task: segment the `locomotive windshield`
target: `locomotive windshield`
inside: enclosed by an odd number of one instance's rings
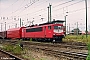
[[[54,26],[54,32],[58,33],[63,32],[63,27],[61,26]]]
[[[54,26],[54,29],[62,29],[62,26]]]

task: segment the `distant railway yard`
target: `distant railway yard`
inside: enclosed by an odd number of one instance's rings
[[[88,47],[86,43],[80,42],[74,42],[70,41],[72,42],[68,42],[54,43],[41,42],[29,41],[15,40],[0,40],[0,47],[1,49],[6,51],[19,57],[25,60],[86,60],[86,59],[88,55]],[[20,47],[20,44],[23,44],[23,47]],[[66,39],[65,40],[66,42]]]

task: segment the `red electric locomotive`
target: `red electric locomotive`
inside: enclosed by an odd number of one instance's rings
[[[46,41],[57,42],[61,42],[63,37],[64,37],[63,24],[64,21],[63,21],[57,20],[59,21],[53,21],[49,23],[46,23],[35,26],[32,26],[22,29],[23,30],[22,33],[22,38],[32,38],[32,39],[40,41],[40,40],[44,41],[42,40]]]

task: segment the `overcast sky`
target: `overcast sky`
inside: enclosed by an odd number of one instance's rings
[[[52,6],[52,20],[55,19],[61,20],[65,20],[64,16],[67,15],[68,15],[67,18],[67,25],[68,27],[70,23],[70,25],[71,31],[72,29],[78,27],[75,25],[77,25],[76,23],[78,22],[78,26],[82,32],[83,31],[85,30],[85,23],[86,25],[85,18],[85,0],[0,0],[0,23],[4,23],[2,25],[3,25],[2,28],[3,26],[2,30],[5,30],[5,22],[6,22],[7,27],[6,29],[13,28],[16,26],[16,23],[18,28],[20,25],[19,20],[17,19],[21,18],[23,21],[24,26],[27,25],[29,25],[31,21],[35,20],[34,21],[34,24],[38,24],[43,23],[48,21],[47,18],[47,9],[48,11],[47,7],[49,6],[49,2]],[[90,1],[88,1],[88,30],[90,30]],[[1,24],[0,25],[0,30],[1,32]],[[41,18],[44,18],[42,21]],[[6,18],[3,19],[3,17],[4,17]],[[68,14],[65,13],[68,12]],[[15,17],[16,19],[16,20],[14,19]],[[2,20],[1,18],[2,17]]]

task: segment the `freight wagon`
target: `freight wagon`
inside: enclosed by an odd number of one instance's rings
[[[6,39],[7,37],[7,31],[4,31],[0,32],[0,39]]]
[[[10,39],[21,39],[22,37],[22,29],[25,27],[20,27],[18,28],[12,28],[7,30],[7,38]]]

